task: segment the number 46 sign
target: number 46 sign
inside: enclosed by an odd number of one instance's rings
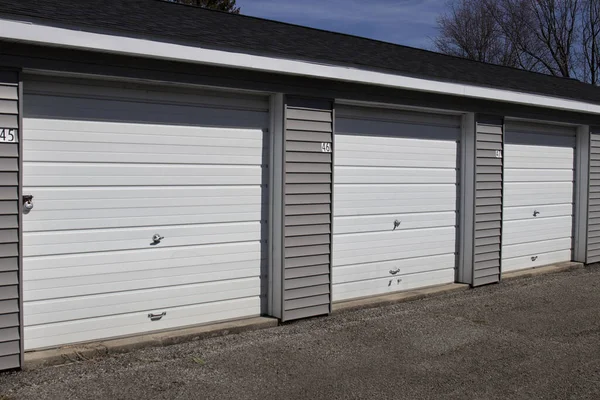
[[[0,142],[16,142],[17,140],[17,129],[1,128],[0,129]]]

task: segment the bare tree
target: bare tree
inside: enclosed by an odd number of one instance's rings
[[[494,13],[482,0],[455,0],[448,3],[449,11],[442,15],[437,19],[440,35],[434,40],[434,44],[438,51],[443,53],[485,62],[507,65],[517,65],[517,60],[512,44],[505,40],[500,27],[494,17]]]
[[[600,1],[596,0],[584,0],[582,7],[581,18],[583,19],[581,36],[582,48],[582,67],[584,74],[584,79],[589,82],[596,85],[599,83],[600,61]]]
[[[459,55],[476,60],[496,63],[549,74],[562,77],[574,77],[596,84],[600,83],[600,0],[451,0],[449,11],[438,19],[440,35],[434,42],[438,50],[448,54]],[[510,57],[482,57],[470,49],[476,49],[484,43],[488,51],[498,54],[498,48],[491,44],[503,43],[504,54]],[[489,32],[496,36],[484,42],[480,40]],[[484,13],[485,19],[473,18],[480,13]],[[456,52],[457,48],[471,51]]]
[[[574,70],[574,48],[577,31],[576,26],[579,4],[579,0],[537,0],[532,4],[533,23],[530,27],[532,35],[539,44],[537,52],[527,52],[531,57],[538,57],[552,75],[567,77],[572,77]]]
[[[526,70],[540,72],[546,72],[550,66],[543,57],[539,57],[538,54],[544,54],[544,49],[540,42],[535,39],[534,29],[532,29],[533,22],[535,18],[533,11],[533,0],[480,0],[489,9],[500,28],[501,34],[513,47],[516,54],[517,64],[518,67]]]

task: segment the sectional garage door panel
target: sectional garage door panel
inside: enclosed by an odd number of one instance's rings
[[[571,260],[572,255],[575,131],[569,128],[514,123],[507,125],[505,149],[505,190],[503,220],[503,272],[509,272],[515,270]]]
[[[333,300],[338,301],[455,281],[457,178],[457,146],[460,129],[460,119],[455,117],[349,107],[337,108],[336,130],[333,259]]]
[[[261,275],[265,269],[267,217],[268,102],[264,98],[213,93],[183,91],[179,97],[152,87],[123,86],[115,87],[86,84],[53,84],[33,80],[27,87],[24,126],[24,193],[34,195],[34,209],[24,217],[24,295],[26,348],[32,349],[256,315],[261,314]],[[152,239],[155,233],[164,238],[157,242]]]

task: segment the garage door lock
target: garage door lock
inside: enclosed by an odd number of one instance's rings
[[[33,195],[23,195],[22,197],[23,201],[23,205],[25,212],[28,212],[33,209]]]
[[[164,237],[158,234],[154,234],[156,235],[153,235],[152,240],[154,245],[159,244]]]
[[[534,209],[533,216],[536,217],[541,213],[539,211],[535,210]]]

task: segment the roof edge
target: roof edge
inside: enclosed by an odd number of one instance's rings
[[[0,18],[0,39],[19,42],[141,57],[267,72],[365,84],[393,88],[503,102],[600,115],[600,105],[583,101],[525,92],[459,83],[440,81],[337,65],[249,54],[184,45],[119,35],[95,33],[18,21]]]

